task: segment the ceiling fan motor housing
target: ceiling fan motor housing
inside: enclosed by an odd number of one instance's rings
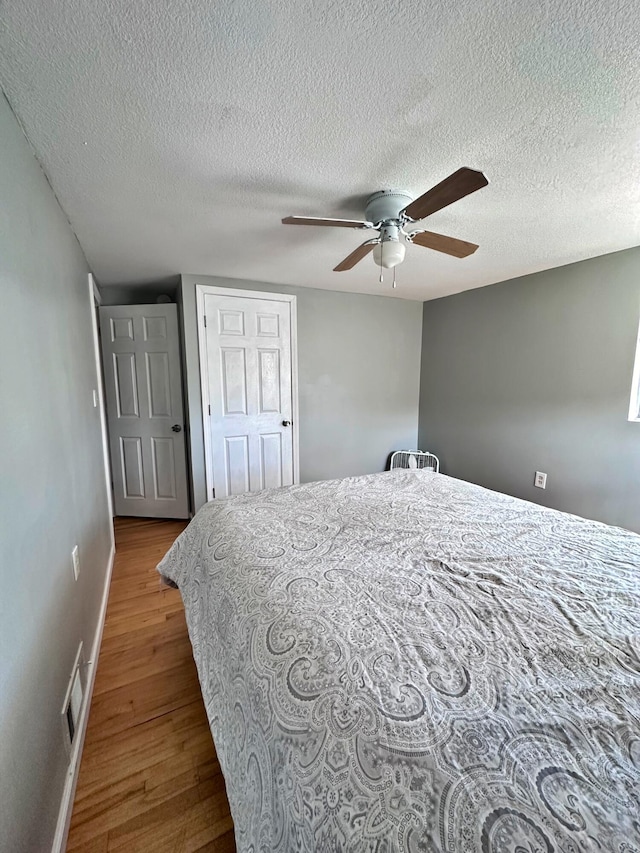
[[[376,224],[397,221],[400,213],[413,199],[411,195],[402,190],[382,190],[375,193],[368,198],[365,211],[365,217],[367,221]]]

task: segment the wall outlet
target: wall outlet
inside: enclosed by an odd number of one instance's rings
[[[536,471],[535,473],[534,486],[542,489],[546,489],[547,474],[542,472]]]
[[[73,549],[71,555],[72,559],[73,571],[75,579],[77,582],[80,570],[79,553],[77,544]]]

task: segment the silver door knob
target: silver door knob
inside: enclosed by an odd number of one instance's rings
[[[291,425],[291,421],[289,420],[283,420],[281,424],[285,427],[287,427]]]
[[[174,433],[178,433],[181,432],[182,428],[181,425],[177,424],[174,424],[171,428]]]

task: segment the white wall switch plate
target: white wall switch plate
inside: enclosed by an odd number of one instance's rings
[[[535,476],[534,482],[534,486],[542,489],[546,489],[547,474],[542,472],[536,471]]]
[[[73,569],[74,575],[75,580],[77,580],[79,575],[80,568],[79,559],[79,555],[78,546],[76,545],[73,549],[71,554],[72,558]]]
[[[98,393],[96,389],[93,389],[93,406],[96,407],[98,406]]]

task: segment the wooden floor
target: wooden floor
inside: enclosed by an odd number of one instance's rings
[[[67,849],[87,853],[139,853],[191,853],[209,851],[227,853],[235,851],[232,824],[225,791],[202,700],[179,592],[161,587],[155,567],[186,523],[135,519],[116,520],[116,556],[104,632]]]

